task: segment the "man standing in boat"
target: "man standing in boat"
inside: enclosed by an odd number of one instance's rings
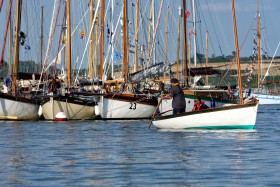
[[[185,112],[186,106],[186,102],[184,97],[184,93],[182,87],[181,87],[179,82],[176,78],[172,78],[170,82],[172,86],[170,90],[170,94],[164,94],[162,95],[162,99],[171,99],[173,98],[172,102],[173,114],[176,114]]]

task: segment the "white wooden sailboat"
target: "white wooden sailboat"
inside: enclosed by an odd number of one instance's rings
[[[272,60],[271,62],[268,69],[263,78],[261,76],[261,59],[262,61],[261,54],[261,18],[259,10],[259,4],[256,5],[258,5],[257,16],[257,46],[258,52],[257,50],[258,62],[258,87],[252,89],[252,95],[251,95],[247,97],[252,97],[252,96],[259,100],[259,104],[262,105],[280,104],[280,95],[275,93],[272,93],[271,90],[266,87],[269,84],[263,84],[264,81],[270,69],[271,63],[274,61]],[[277,49],[278,49],[280,43],[279,42]]]
[[[234,4],[234,0],[232,0],[232,13],[234,24],[234,34],[236,49],[236,56],[238,67],[239,92],[240,98],[240,104],[236,105],[234,104],[213,108],[197,111],[186,112],[178,114],[172,115],[161,116],[160,114],[153,116],[152,123],[155,127],[165,129],[182,129],[193,128],[216,129],[253,129],[256,123],[257,112],[258,108],[258,100],[244,104],[242,87],[241,74],[238,41],[235,12]]]
[[[203,110],[191,112],[187,112],[179,114],[174,115],[162,116],[156,116],[153,120],[153,125],[158,128],[171,129],[183,129],[192,128],[215,129],[253,129],[255,125],[256,121],[258,106],[258,102],[253,102],[255,103],[250,103],[242,105],[237,104],[233,104],[226,106],[211,108]]]
[[[14,56],[14,64],[12,82],[12,94],[8,93],[0,93],[0,104],[1,102],[0,111],[0,119],[17,120],[35,120],[39,119],[38,113],[39,107],[38,103],[36,99],[36,98],[29,99],[22,97],[18,96],[17,89],[17,77],[18,73],[19,53],[19,36],[20,26],[21,6],[22,2],[21,0],[17,0],[16,3],[16,17],[15,34],[15,44],[14,49],[15,47]]]
[[[127,42],[128,37],[127,24],[127,0],[124,0],[123,3],[123,79],[123,83],[119,92],[115,92],[109,93],[101,98],[101,102],[97,105],[99,105],[101,118],[106,119],[129,119],[150,118],[157,105],[157,98],[153,96],[139,93],[136,92],[131,83],[128,82],[128,50],[129,48]],[[113,80],[114,82],[118,84],[118,80]]]
[[[157,100],[156,98],[151,96],[150,98],[145,95],[123,94],[116,94],[113,93],[103,96],[99,105],[100,109],[100,114],[103,119],[146,119],[151,117],[157,105]]]
[[[86,95],[80,92],[77,93],[72,91],[71,84],[72,86],[71,77],[71,23],[70,0],[68,0],[67,3],[67,60],[68,65],[67,86],[67,92],[65,96],[57,95],[52,95],[46,96],[42,104],[42,111],[43,115],[46,120],[56,120],[56,114],[63,112],[66,116],[68,120],[72,120],[91,119],[96,117],[96,105],[98,97],[99,99],[99,94],[93,94],[89,97],[90,93],[86,94]],[[98,3],[97,7],[100,4]],[[95,15],[96,18],[96,12]]]

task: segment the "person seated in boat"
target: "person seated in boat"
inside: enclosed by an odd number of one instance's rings
[[[202,101],[200,97],[196,97],[194,101],[194,106],[192,111],[196,111],[209,108],[205,103],[206,102]]]
[[[184,97],[184,93],[182,87],[181,87],[179,82],[176,78],[172,78],[170,82],[171,83],[171,87],[170,92],[169,94],[164,94],[162,95],[162,99],[173,99],[172,102],[173,114],[176,114],[185,112],[186,106],[186,102]]]

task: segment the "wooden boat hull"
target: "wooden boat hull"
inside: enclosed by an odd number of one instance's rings
[[[43,115],[46,120],[55,120],[55,116],[60,112],[64,112],[66,115],[68,120],[74,120],[91,119],[96,117],[95,112],[95,103],[90,101],[86,102],[79,102],[79,100],[74,100],[70,98],[63,98],[51,97],[43,103],[42,104],[42,111]]]
[[[150,99],[145,96],[141,97],[131,94],[117,94],[113,95],[110,95],[104,96],[99,104],[99,107],[101,118],[106,119],[146,119],[151,117],[156,108],[157,104],[157,100],[156,98],[152,98]]]
[[[187,112],[179,114],[174,115],[162,116],[157,116],[154,118],[153,125],[158,128],[165,129],[186,129],[191,128],[214,129],[253,129],[255,125],[256,121],[258,105],[258,101],[254,103],[248,103],[243,105],[235,104],[230,105],[226,106],[213,108],[192,112]]]
[[[3,120],[38,120],[39,118],[38,112],[39,108],[39,105],[34,100],[32,101],[24,98],[14,97],[10,95],[2,94],[0,94],[0,104],[1,102],[0,111],[0,119]]]

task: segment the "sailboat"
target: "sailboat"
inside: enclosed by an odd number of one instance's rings
[[[272,90],[267,87],[272,84],[276,84],[280,82],[278,81],[266,81],[265,83],[266,76],[267,78],[272,62],[273,64],[273,58],[272,60],[264,76],[265,77],[261,77],[261,68],[262,60],[261,55],[262,57],[261,51],[262,47],[261,46],[261,18],[259,8],[259,3],[257,3],[257,39],[254,39],[254,44],[257,46],[253,48],[255,51],[257,48],[257,53],[254,51],[253,57],[256,53],[257,55],[258,66],[257,79],[257,88],[249,88],[246,94],[248,98],[254,97],[259,100],[259,104],[261,105],[280,104],[280,96],[278,92],[278,91],[273,92]],[[248,77],[248,83],[251,79],[250,74]],[[254,66],[254,65],[255,64],[251,65]],[[253,72],[253,70],[250,71]]]
[[[24,96],[20,95],[20,93],[17,89],[18,66],[19,64],[19,41],[20,23],[22,0],[17,0],[16,3],[16,18],[15,33],[14,58],[14,64],[12,77],[12,93],[0,93],[0,104],[1,102],[0,111],[0,119],[9,120],[38,120],[39,118],[38,114],[39,106],[37,98],[25,98]]]
[[[41,103],[43,115],[46,120],[72,120],[91,119],[95,118],[97,113],[96,112],[97,101],[99,98],[99,94],[88,93],[84,93],[76,91],[72,86],[71,75],[71,23],[70,0],[68,0],[67,3],[67,42],[66,40],[67,46],[67,61],[68,65],[67,78],[67,88],[65,88],[65,94],[60,95],[51,93],[50,95],[44,97],[44,101]]]
[[[196,111],[186,112],[178,114],[172,115],[166,115],[164,116],[160,114],[153,115],[151,122],[156,128],[167,129],[186,129],[190,128],[213,129],[252,129],[255,127],[257,115],[258,107],[258,100],[253,100],[250,102],[244,104],[243,95],[241,75],[240,61],[239,50],[238,37],[237,33],[236,20],[234,4],[234,0],[231,0],[232,4],[232,13],[234,28],[234,35],[236,50],[236,57],[238,68],[238,79],[240,99],[240,104],[232,104],[225,106],[218,107],[212,108]]]
[[[264,87],[273,82],[269,82],[265,85],[264,83],[263,85],[264,80],[268,74],[269,68],[268,69],[265,75],[261,81],[261,17],[259,12],[259,8],[258,7],[257,14],[257,24],[257,35],[258,39],[256,43],[257,43],[258,55],[258,87],[252,89],[252,95],[248,95],[248,97],[252,97],[252,96],[259,100],[259,104],[261,105],[274,104],[280,104],[280,95],[275,93],[273,93],[266,87]],[[273,62],[272,60],[271,64]]]
[[[110,92],[103,96],[100,101],[98,105],[99,106],[100,114],[102,119],[135,119],[150,118],[152,115],[158,103],[157,98],[151,95],[144,94],[136,90],[133,86],[128,80],[128,46],[127,41],[128,37],[127,24],[127,0],[124,0],[123,3],[123,66],[123,70],[122,74],[123,80],[115,80],[107,81],[108,85],[114,84],[121,89],[116,92]],[[121,84],[119,87],[119,83]]]
[[[210,76],[214,76],[221,73],[220,71],[214,67],[208,66],[207,59],[208,61],[208,55],[206,55],[206,62],[205,67],[196,67],[197,62],[196,41],[196,34],[192,34],[194,42],[194,57],[193,59],[195,67],[189,67],[190,60],[189,47],[187,40],[187,21],[188,17],[184,15],[183,18],[183,57],[182,61],[184,62],[184,69],[182,70],[183,74],[183,80],[180,81],[183,88],[184,94],[187,105],[186,106],[186,111],[192,111],[194,103],[194,99],[199,96],[208,106],[214,107],[218,106],[222,106],[226,104],[236,103],[236,101],[229,97],[227,87],[221,88],[215,85],[209,85],[206,79]],[[159,106],[160,111],[164,110],[170,111],[165,113],[165,115],[172,114],[172,110],[171,105],[172,100],[163,100]],[[196,21],[195,6],[195,1],[192,1],[193,9],[193,32],[196,33],[196,25],[197,19]],[[205,76],[205,85],[197,85],[198,79],[195,78],[199,77],[203,77],[201,76]],[[181,15],[179,15],[178,36],[178,48],[180,48],[180,27]],[[178,49],[177,59],[177,63],[176,78],[180,80],[178,71],[179,57],[179,51]],[[178,12],[187,12],[186,7],[186,1],[182,0],[183,9]],[[194,81],[193,85],[189,85],[189,77],[193,77]],[[208,45],[206,45],[206,54],[208,54]],[[206,34],[206,44],[208,44],[208,38]]]

